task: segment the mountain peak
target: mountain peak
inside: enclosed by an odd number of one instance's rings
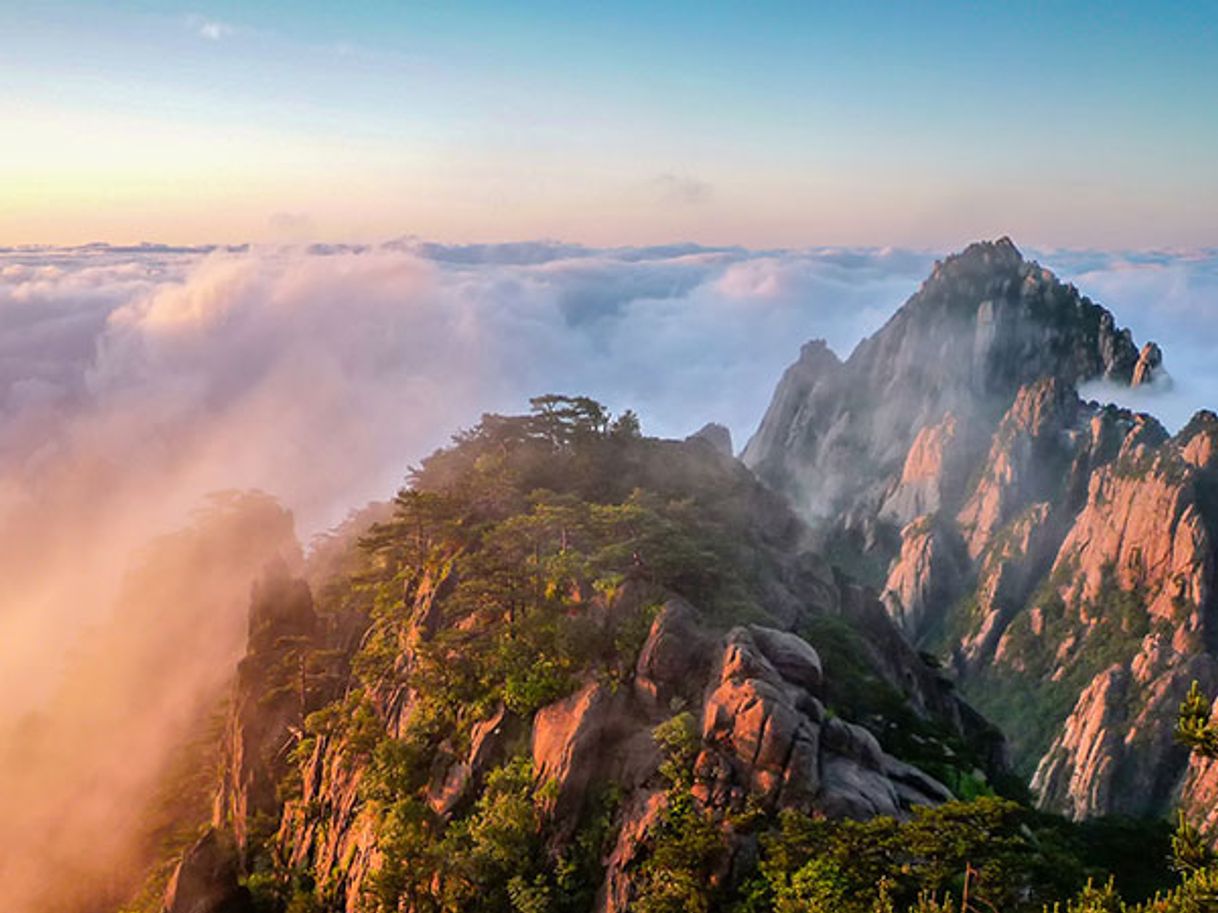
[[[1027,263],[1019,250],[1010,238],[1005,235],[994,241],[974,241],[961,251],[949,255],[943,260],[936,263],[930,279],[943,278],[953,279],[969,276],[1003,274],[1015,271]]]
[[[1024,386],[1051,378],[1071,392],[1079,383],[1099,377],[1129,386],[1140,356],[1129,332],[1119,327],[1111,314],[1034,261],[1025,260],[1009,237],[979,241],[939,262],[921,287],[876,334],[863,341],[843,363],[822,344],[814,340],[785,374],[757,433],[741,456],[771,486],[791,492],[809,520],[835,515],[874,480],[898,471],[920,429],[938,424],[950,412],[967,427],[975,417],[983,424],[1006,412]],[[1161,352],[1148,346],[1140,379],[1149,378],[1161,363]]]
[[[1022,254],[1009,236],[1005,235],[993,241],[978,241],[970,243],[964,250],[954,256],[954,258],[964,261],[981,259],[987,265],[996,263],[1017,264],[1024,260]]]

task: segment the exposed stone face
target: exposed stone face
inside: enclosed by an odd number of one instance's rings
[[[1003,530],[1002,540],[992,544],[981,558],[975,591],[977,622],[973,630],[961,640],[958,658],[966,668],[978,668],[992,656],[1006,627],[1023,606],[1038,581],[1052,562],[1063,533],[1058,527],[1052,503],[1040,502],[1029,506]]]
[[[701,626],[697,611],[684,600],[674,599],[666,602],[652,623],[649,634],[637,660],[634,683],[636,690],[654,702],[666,702],[678,695],[690,697],[705,675],[705,666],[709,662],[708,639]]]
[[[1196,801],[1185,778],[1189,765],[1189,751],[1176,743],[1172,730],[1175,712],[1194,679],[1211,689],[1218,680],[1218,666],[1209,656],[1179,658],[1164,637],[1151,634],[1132,663],[1115,665],[1096,676],[1083,692],[1059,734],[1038,767],[1031,783],[1041,805],[1080,818],[1111,814],[1142,815],[1149,809],[1164,808],[1183,791],[1186,802]]]
[[[1043,799],[1052,798],[1052,803],[1075,817],[1082,817],[1096,809],[1108,809],[1112,803],[1111,788],[1120,759],[1122,736],[1129,699],[1129,672],[1122,665],[1115,665],[1102,673],[1085,689],[1053,748],[1041,761],[1032,780],[1032,788]]]
[[[1075,583],[1081,581],[1081,599],[1094,603],[1110,576],[1122,590],[1144,593],[1147,612],[1168,623],[1184,622],[1185,630],[1200,636],[1205,617],[1199,608],[1210,603],[1213,571],[1213,548],[1198,500],[1196,472],[1172,446],[1154,450],[1138,443],[1123,449],[1118,461],[1100,469],[1091,478],[1087,503],[1061,547],[1055,568],[1063,571],[1076,566]]]
[[[233,702],[223,753],[224,774],[215,805],[214,824],[231,827],[239,847],[245,847],[249,822],[257,815],[276,815],[280,807],[275,787],[287,768],[286,746],[292,744],[306,714],[315,707],[320,696],[310,690],[303,655],[314,643],[318,622],[308,584],[289,576],[285,567],[272,565],[255,586],[251,602],[249,629],[249,651],[238,667]]]
[[[357,913],[361,908],[362,888],[369,874],[379,868],[381,860],[376,844],[374,819],[370,809],[360,801],[360,785],[364,776],[364,767],[351,763],[346,744],[322,735],[302,770],[302,796],[298,802],[288,803],[283,811],[276,841],[285,861],[295,871],[312,871],[324,874],[341,872],[341,881],[336,885],[346,913]],[[325,815],[313,813],[316,808],[324,809]]]
[[[804,689],[808,693],[814,695],[819,694],[823,681],[823,669],[819,655],[807,641],[795,634],[758,625],[750,625],[748,629],[763,656],[786,681]]]
[[[962,589],[967,573],[966,560],[952,530],[946,528],[930,515],[914,521],[903,529],[900,553],[891,565],[882,598],[894,620],[916,640],[933,624],[942,620],[943,614]]]
[[[573,695],[539,710],[533,722],[531,749],[537,783],[553,782],[557,788],[551,812],[563,834],[572,831],[588,795],[589,784],[597,781],[618,783],[628,792],[638,788],[655,775],[661,759],[651,734],[651,715],[637,713],[625,691],[614,692],[600,683],[590,682]]]
[[[743,453],[743,459],[768,484],[787,493],[807,519],[823,521],[850,511],[859,499],[890,488],[905,464],[918,433],[952,415],[957,423],[956,435],[968,439],[975,424],[1009,403],[1021,386],[1051,376],[1069,385],[1100,376],[1128,384],[1139,355],[1127,331],[1117,329],[1111,315],[1034,263],[1025,262],[1010,240],[1005,240],[976,244],[937,265],[932,275],[880,331],[862,342],[843,364],[824,355],[804,356],[784,375],[758,431]]]
[[[710,805],[725,808],[740,804],[751,791],[772,804],[810,804],[820,788],[819,727],[824,708],[806,689],[786,680],[766,657],[748,629],[739,628],[729,633],[720,662],[720,681],[706,699],[701,727],[704,742],[716,749],[704,751],[695,768],[699,783],[696,794]]]
[[[1177,438],[1180,444],[1182,458],[1191,465],[1201,469],[1213,469],[1218,461],[1218,415],[1208,410],[1202,410],[1195,415],[1187,427],[1181,431]]]
[[[982,669],[990,654],[1000,667],[1055,682],[1075,681],[1097,655],[1119,656],[1116,664],[1092,674],[1052,738],[1050,748],[1037,762],[1032,785],[1043,807],[1079,817],[1108,814],[1165,814],[1181,791],[1188,756],[1171,739],[1176,707],[1192,679],[1213,682],[1214,548],[1208,514],[1213,484],[1208,454],[1211,437],[1204,419],[1172,440],[1152,418],[1105,411],[1067,427],[1076,453],[1062,494],[1044,507],[1038,558],[1029,561],[1026,548],[1009,548],[1025,532],[1016,525],[1003,528],[1005,554],[985,553],[976,592],[979,607],[995,606],[961,649],[965,662]],[[1071,491],[1085,478],[1087,494],[1075,514]],[[1016,599],[1001,593],[1014,574]],[[1028,600],[1037,576],[1041,581],[1038,600]],[[1020,625],[1012,623],[1023,610],[1029,614]],[[1043,556],[1052,547],[1051,563]]]
[[[1153,342],[1147,342],[1141,350],[1131,378],[1131,386],[1138,386],[1154,382],[1161,369],[1163,361],[1163,356],[1159,346]]]
[[[742,458],[749,466],[794,447],[809,424],[815,420],[811,405],[815,400],[818,389],[826,388],[841,368],[841,363],[823,338],[804,343],[798,360],[785,371],[768,410],[757,432],[746,445]],[[774,470],[780,472],[780,464],[775,463]]]
[[[597,896],[596,907],[597,913],[625,913],[630,909],[634,887],[631,871],[646,854],[648,835],[657,824],[666,805],[666,794],[664,790],[657,788],[639,792],[632,796],[624,809],[622,822],[615,844],[606,861],[606,878]]]
[[[879,814],[902,815],[914,805],[942,802],[951,795],[941,784],[886,755],[870,731],[837,718],[828,719],[818,696],[822,682],[819,659],[813,649],[790,634],[754,626],[734,629],[725,639],[718,664],[718,681],[706,698],[702,718],[703,751],[695,766],[695,795],[712,808],[738,810],[749,794],[774,807],[816,810],[831,816],[864,818]]]
[[[886,496],[879,513],[880,519],[904,526],[919,517],[934,514],[946,503],[951,503],[964,481],[960,479],[958,426],[954,415],[948,413],[940,422],[921,428],[914,439],[904,463],[899,481],[893,491]]]
[[[990,543],[995,533],[1030,503],[1041,500],[1059,489],[1063,470],[1069,465],[1070,454],[1063,432],[1074,424],[1079,408],[1078,397],[1070,386],[1052,376],[1020,388],[1013,403],[999,425],[984,463],[980,479],[956,519],[963,533],[970,558],[976,560]]]

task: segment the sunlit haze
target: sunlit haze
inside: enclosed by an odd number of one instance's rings
[[[166,3],[49,1],[1,8],[0,244],[158,241],[188,243],[272,240],[376,240],[410,234],[451,242],[551,237],[594,244],[637,244],[676,240],[768,246],[854,244],[950,247],[1007,232],[1028,244],[1063,246],[1188,246],[1210,243],[1218,226],[1218,119],[1217,17],[1213,4],[1073,3],[770,4]]]

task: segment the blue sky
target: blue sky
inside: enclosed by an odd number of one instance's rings
[[[954,246],[976,236],[1010,233],[1023,243],[1056,246],[1186,246],[1212,243],[1218,232],[1218,3],[1125,3],[691,4],[234,3],[9,3],[0,8],[0,74],[6,87],[0,113],[11,134],[0,147],[0,243],[112,240],[224,241],[319,237],[342,240],[413,234],[453,241],[551,237],[601,244],[686,240],[771,247],[834,243]]]

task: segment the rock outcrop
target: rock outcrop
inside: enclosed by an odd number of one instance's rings
[[[902,531],[900,553],[890,566],[882,597],[890,615],[917,639],[936,624],[941,624],[946,610],[959,594],[966,574],[966,559],[954,531],[939,523],[934,515],[928,514],[907,525]]]
[[[1148,342],[1142,348],[1132,374],[1131,385],[1135,387],[1153,383],[1162,376],[1161,371],[1163,360],[1162,352],[1159,346],[1152,342]]]
[[[821,665],[814,648],[789,633],[755,627],[734,629],[726,636],[703,711],[701,734],[705,746],[695,765],[695,793],[708,807],[739,812],[748,796],[770,805],[862,819],[882,814],[899,815],[918,804],[935,804],[951,797],[949,791],[931,778],[887,755],[872,732],[837,718],[827,719],[821,699]]]
[[[825,669],[814,645],[793,633],[758,625],[734,628],[718,640],[696,640],[698,656],[673,651],[673,631],[685,609],[678,604],[663,610],[641,652],[640,669],[653,679],[690,682],[689,671],[698,670],[696,678],[699,750],[694,764],[692,794],[702,806],[724,822],[749,807],[772,811],[787,808],[833,817],[865,819],[877,815],[905,816],[917,805],[935,805],[951,798],[951,792],[933,777],[887,753],[871,730],[826,713]],[[613,715],[613,700],[591,685],[565,701],[540,711],[534,729],[534,758],[542,776],[555,775],[560,797],[573,787],[584,789],[590,775],[636,786],[624,808],[618,839],[610,855],[598,910],[627,911],[632,897],[630,870],[648,851],[648,841],[667,800],[658,775],[660,759],[653,743],[645,749],[647,728],[606,740],[607,722]],[[673,712],[651,702],[652,689],[646,686],[641,693],[653,715],[635,710],[622,718],[660,722]],[[729,857],[741,852],[749,839],[728,830]],[[631,757],[631,776],[623,776],[622,757]]]
[[[861,500],[877,500],[903,467],[920,432],[953,415],[955,446],[967,452],[987,436],[983,427],[996,410],[1005,410],[1020,387],[1052,376],[1068,386],[1096,377],[1129,384],[1139,356],[1128,331],[1116,328],[1112,315],[1036,264],[1025,261],[1008,238],[974,245],[938,264],[928,280],[877,334],[863,341],[843,364],[820,342],[810,343],[780,382],[770,406],[742,456],[764,481],[788,493],[803,515],[815,521],[850,513]]]
[[[727,427],[717,423],[712,422],[707,424],[686,439],[688,441],[703,441],[713,448],[716,452],[728,457],[734,456],[734,452],[731,432]]]

